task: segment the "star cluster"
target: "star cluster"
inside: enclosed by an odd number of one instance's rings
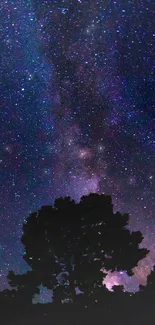
[[[11,0],[2,0],[0,6],[1,25],[0,30],[1,45],[0,54],[0,90],[1,142],[0,170],[1,174],[1,228],[0,232],[1,276],[1,289],[7,285],[5,278],[8,270],[13,269],[17,272],[24,272],[27,268],[21,258],[23,251],[20,241],[22,223],[30,211],[37,209],[44,204],[49,204],[58,196],[70,195],[78,201],[83,194],[91,192],[100,192],[112,195],[115,210],[131,213],[130,229],[140,229],[145,237],[142,245],[146,245],[151,251],[148,257],[139,264],[132,279],[128,279],[126,272],[107,275],[106,283],[108,287],[118,283],[124,283],[128,291],[137,290],[138,283],[144,283],[155,261],[155,250],[154,189],[155,135],[154,91],[155,87],[154,74],[154,13],[152,0],[128,1],[60,0],[34,0],[29,1]]]

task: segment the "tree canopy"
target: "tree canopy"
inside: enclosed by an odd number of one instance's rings
[[[40,210],[29,215],[23,228],[22,242],[25,248],[25,252],[24,259],[31,267],[36,279],[35,285],[40,285],[41,283],[46,287],[53,290],[55,303],[80,301],[86,305],[90,300],[92,304],[102,299],[105,294],[105,289],[102,284],[105,269],[113,271],[126,270],[129,275],[132,275],[132,269],[136,266],[140,259],[144,258],[149,250],[139,247],[143,237],[140,231],[130,232],[127,228],[129,219],[129,215],[118,212],[114,213],[111,196],[107,195],[91,194],[82,197],[79,203],[77,203],[69,197],[61,198],[56,199],[53,205],[49,206],[42,206]],[[18,277],[12,275],[11,280],[13,284],[21,282]],[[34,287],[31,291],[35,292]]]

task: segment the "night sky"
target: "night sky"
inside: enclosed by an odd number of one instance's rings
[[[84,0],[44,0],[0,0],[0,137],[1,141],[0,168],[0,177],[1,181],[0,194],[1,207],[0,212],[0,290],[7,286],[5,276],[10,269],[20,273],[27,270],[27,264],[22,260],[23,248],[20,243],[23,222],[31,211],[37,210],[41,205],[51,204],[56,197],[69,195],[77,201],[83,195],[92,192],[111,194],[113,198],[114,209],[131,213],[130,228],[136,230],[140,229],[145,236],[143,244],[152,250],[149,255],[135,270],[135,276],[129,280],[125,272],[108,275],[106,283],[109,288],[113,284],[124,283],[129,291],[137,290],[138,283],[145,283],[146,278],[155,262],[155,126],[155,84],[154,75],[155,49],[154,0]]]

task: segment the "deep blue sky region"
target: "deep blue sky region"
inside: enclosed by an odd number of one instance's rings
[[[47,0],[43,1],[39,0],[1,0],[0,7],[0,114],[1,132],[0,177],[1,181],[0,194],[1,205],[0,212],[0,287],[2,291],[7,285],[6,276],[9,269],[22,273],[27,270],[27,264],[22,260],[23,248],[20,242],[22,231],[22,224],[31,211],[37,210],[42,205],[52,203],[56,197],[69,195],[77,201],[85,194],[92,192],[111,194],[113,198],[114,209],[130,213],[130,228],[136,230],[140,229],[144,235],[143,246],[150,248],[150,253],[135,269],[135,275],[129,279],[125,272],[109,274],[105,280],[109,290],[113,284],[123,283],[128,291],[137,290],[139,283],[146,283],[146,278],[155,262],[155,105],[155,88],[154,69],[155,37],[154,18],[155,8],[153,0],[122,0],[118,1],[104,0]]]

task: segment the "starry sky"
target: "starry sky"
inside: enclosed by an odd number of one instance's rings
[[[125,272],[108,274],[105,282],[109,289],[115,284],[124,284],[127,290],[136,291],[139,283],[146,283],[146,278],[155,262],[155,150],[155,115],[154,44],[155,33],[154,26],[154,0],[95,0],[28,0],[1,0],[0,5],[0,120],[1,128],[0,177],[1,181],[0,194],[0,289],[7,287],[6,275],[9,269],[22,273],[27,270],[27,264],[22,260],[23,248],[20,243],[23,222],[31,211],[37,210],[42,205],[52,203],[56,197],[69,195],[77,201],[85,194],[92,192],[111,194],[113,199],[114,211],[130,212],[130,229],[141,230],[145,236],[142,245],[150,248],[150,253],[145,260],[140,262],[132,278],[128,278]]]

